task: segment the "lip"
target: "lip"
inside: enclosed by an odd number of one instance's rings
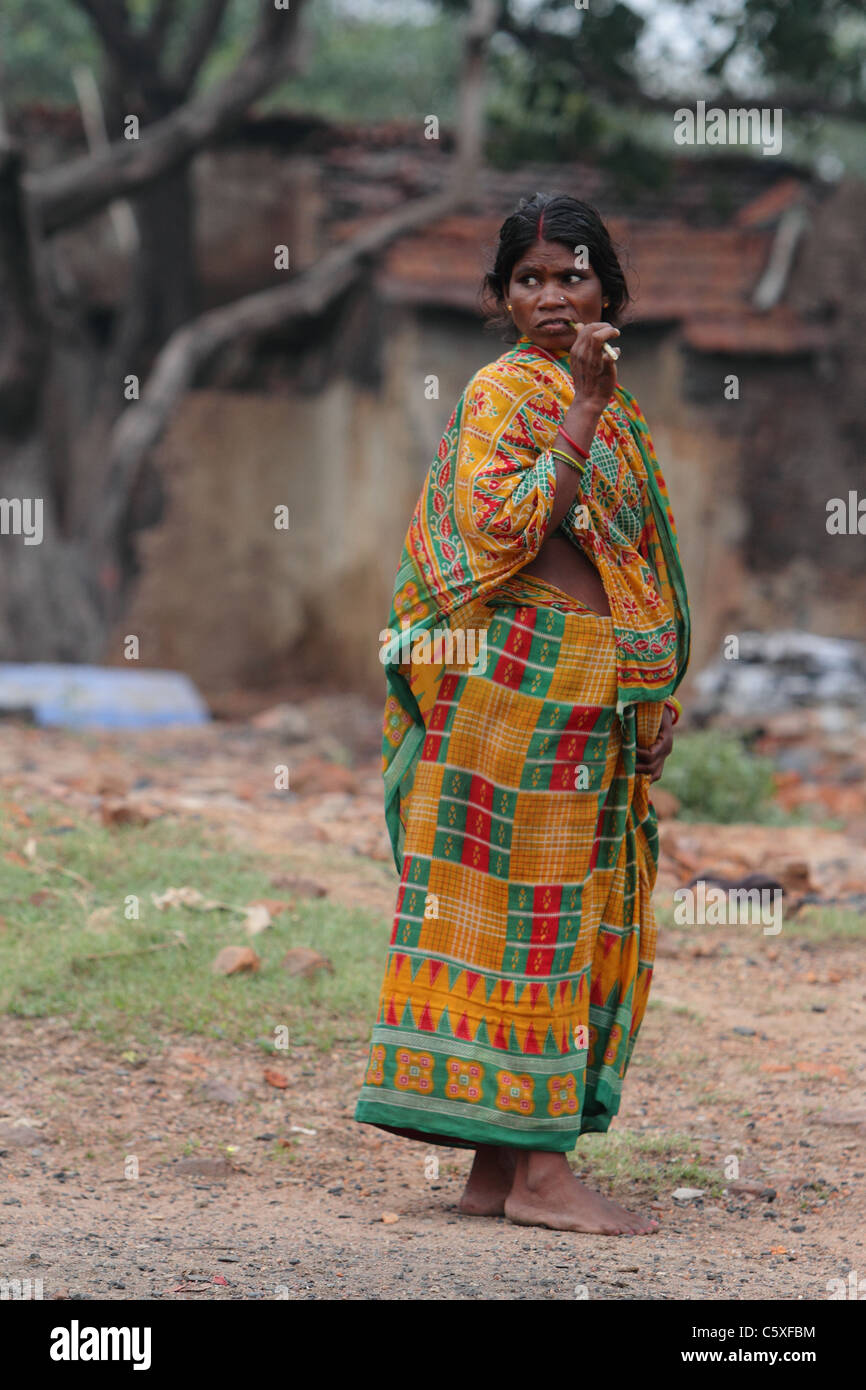
[[[551,319],[540,321],[537,327],[552,329],[559,331],[563,331],[570,330],[570,325],[566,319],[562,318],[551,318]]]

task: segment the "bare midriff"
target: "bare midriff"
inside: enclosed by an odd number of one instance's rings
[[[545,541],[536,557],[520,571],[553,585],[602,616],[610,616],[610,608],[600,575],[588,557],[563,535],[554,534]]]

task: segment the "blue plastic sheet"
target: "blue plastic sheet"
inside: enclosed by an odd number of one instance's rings
[[[39,725],[78,728],[118,728],[141,729],[173,725],[200,725],[210,719],[207,705],[189,678],[182,673],[168,670],[127,669],[84,665],[39,663],[35,664],[0,664],[0,712],[29,711]]]

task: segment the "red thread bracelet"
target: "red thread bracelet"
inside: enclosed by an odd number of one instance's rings
[[[588,460],[590,456],[588,451],[585,450],[573,440],[560,424],[559,432],[571,446],[584,460]]]

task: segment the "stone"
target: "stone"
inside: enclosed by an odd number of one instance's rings
[[[727,1183],[727,1192],[733,1195],[749,1196],[755,1199],[761,1199],[769,1201],[773,1201],[777,1195],[776,1190],[759,1182],[745,1179],[739,1179]]]
[[[39,1131],[25,1122],[3,1121],[0,1125],[0,1145],[12,1147],[27,1148],[37,1147],[45,1142],[45,1136]]]
[[[227,946],[222,949],[212,963],[212,972],[219,974],[228,975],[237,973],[250,972],[259,970],[261,962],[256,952],[249,947]]]
[[[231,1175],[236,1171],[225,1158],[190,1157],[178,1161],[173,1171],[190,1176],[200,1176],[215,1179],[222,1179]]]
[[[226,1104],[236,1104],[242,1097],[241,1091],[230,1083],[216,1079],[212,1079],[203,1083],[200,1089],[204,1098]]]
[[[290,948],[282,960],[281,965],[291,976],[301,976],[305,978],[310,978],[323,971],[334,974],[334,965],[329,959],[311,948],[305,947]]]
[[[309,718],[303,707],[286,703],[282,703],[264,710],[250,720],[252,727],[267,732],[274,733],[287,742],[298,742],[312,737]]]

